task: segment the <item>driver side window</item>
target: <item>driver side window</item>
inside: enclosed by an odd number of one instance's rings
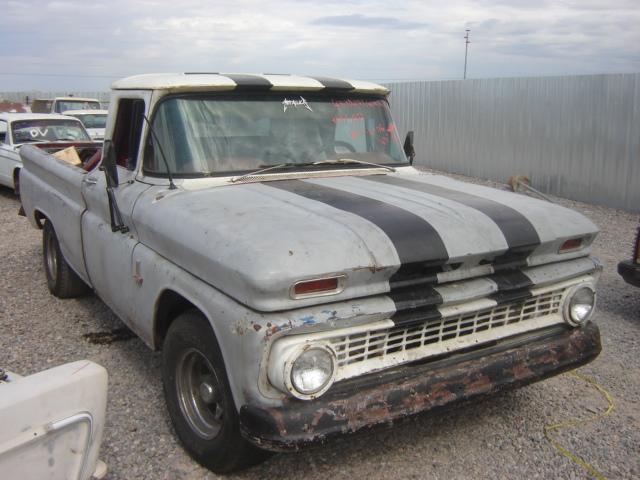
[[[0,120],[0,143],[8,143],[7,134],[7,122],[3,120]]]

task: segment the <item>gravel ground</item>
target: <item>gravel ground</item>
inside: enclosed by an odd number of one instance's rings
[[[24,217],[17,217],[18,202],[9,190],[0,188],[0,248],[4,275],[0,279],[0,365],[25,376],[66,362],[87,358],[105,366],[110,374],[107,422],[100,456],[109,465],[108,479],[217,479],[189,458],[174,438],[161,390],[160,357],[135,337],[106,344],[93,344],[82,338],[84,334],[114,330],[124,326],[95,295],[76,300],[59,300],[50,295],[46,287],[41,254],[41,232],[32,228]],[[469,478],[591,478],[586,471],[558,453],[544,437],[543,425],[570,418],[590,418],[607,409],[606,399],[592,386],[567,374],[514,391],[500,394],[482,402],[470,403],[447,413],[417,417],[396,428],[354,438],[296,454],[276,455],[263,464],[227,478],[241,479],[280,478],[324,479],[329,478],[441,478],[446,479]],[[601,227],[602,233],[595,242],[594,253],[606,264],[599,288],[598,322],[602,331],[603,351],[599,358],[581,370],[609,391],[616,405],[613,414],[582,426],[555,432],[553,438],[588,462],[607,478],[640,478],[640,291],[624,283],[616,272],[617,261],[630,256],[630,244],[639,216],[616,210],[560,199],[559,203],[581,211]]]

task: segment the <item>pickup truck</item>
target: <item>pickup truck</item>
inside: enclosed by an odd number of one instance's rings
[[[43,230],[43,257],[48,288],[56,297],[74,297],[92,289],[150,348],[162,350],[162,375],[167,407],[178,437],[195,460],[220,474],[248,466],[265,458],[265,451],[293,450],[398,421],[419,413],[540,380],[587,363],[601,352],[599,330],[592,320],[601,265],[589,253],[598,228],[575,211],[523,195],[466,183],[415,169],[412,131],[402,143],[390,114],[387,88],[369,82],[303,76],[195,73],[134,76],[114,82],[101,163],[89,172],[55,159],[37,148],[23,147],[22,202],[31,224]]]
[[[92,98],[70,97],[57,97],[53,99],[34,99],[31,104],[30,108],[32,113],[56,113],[60,114],[66,111],[73,110],[87,110],[100,109],[101,107],[99,100]]]

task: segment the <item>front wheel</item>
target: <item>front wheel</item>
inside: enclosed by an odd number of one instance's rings
[[[217,473],[225,473],[249,467],[267,458],[270,454],[257,448],[245,440],[240,434],[238,414],[231,393],[219,346],[208,322],[202,314],[196,311],[190,311],[179,316],[171,325],[164,341],[162,370],[164,391],[168,410],[177,435],[191,456],[202,465]]]
[[[81,296],[89,292],[89,288],[79,276],[74,272],[66,261],[61,251],[56,233],[50,221],[46,220],[44,224],[43,229],[43,257],[47,283],[50,292],[55,296],[59,298],[73,298]]]

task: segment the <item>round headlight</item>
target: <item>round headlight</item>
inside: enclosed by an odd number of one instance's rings
[[[334,357],[330,351],[324,348],[312,347],[300,354],[293,363],[291,370],[291,382],[293,387],[299,392],[305,395],[315,394],[328,387],[333,378],[334,370]]]
[[[590,316],[593,311],[595,303],[595,294],[594,290],[588,287],[581,287],[574,291],[569,300],[567,311],[568,316],[567,321],[571,324],[576,326],[584,323]]]

